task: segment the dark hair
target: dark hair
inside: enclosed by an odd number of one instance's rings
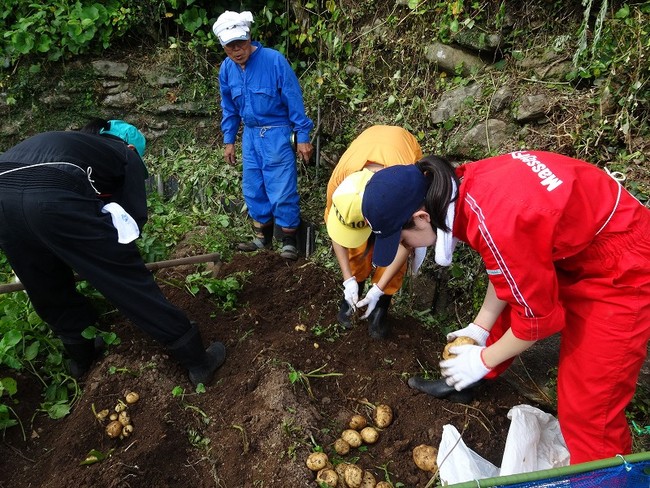
[[[101,118],[95,117],[88,121],[79,131],[80,132],[91,134],[100,134],[102,130],[110,130],[110,125],[109,121]]]
[[[459,180],[455,173],[453,165],[447,159],[433,155],[428,155],[419,160],[415,164],[429,180],[430,184],[424,202],[425,209],[430,216],[431,220],[431,224],[434,229],[440,229],[446,232],[451,231],[446,223],[447,209],[450,203],[457,199],[458,193],[454,194],[454,188],[452,181],[458,186]]]

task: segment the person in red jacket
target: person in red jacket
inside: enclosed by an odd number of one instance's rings
[[[536,151],[519,151],[454,167],[444,159],[429,155],[412,166],[396,166],[382,170],[369,181],[363,195],[362,212],[375,234],[374,264],[390,265],[400,243],[408,247],[435,245],[436,256],[451,256],[457,241],[463,241],[481,254],[490,280],[483,305],[470,325],[447,336],[449,341],[458,336],[471,336],[478,344],[452,347],[450,352],[458,355],[440,363],[443,380],[429,381],[414,376],[408,385],[437,397],[446,397],[472,389],[480,380],[497,378],[511,363],[515,357],[538,341],[555,333],[561,333],[558,379],[558,418],[573,464],[631,453],[631,437],[624,410],[633,397],[639,373],[645,360],[650,332],[650,212],[606,172],[589,163],[558,154]]]

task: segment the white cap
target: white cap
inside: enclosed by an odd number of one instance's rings
[[[234,41],[250,39],[250,27],[254,20],[251,12],[247,11],[239,13],[231,11],[226,11],[221,14],[213,25],[213,32],[219,39],[222,47]]]

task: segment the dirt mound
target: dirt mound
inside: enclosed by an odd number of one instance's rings
[[[70,486],[127,487],[316,487],[314,477],[304,464],[309,453],[318,445],[333,457],[332,445],[355,412],[371,418],[372,406],[383,402],[394,408],[395,422],[381,432],[377,444],[354,450],[343,458],[373,472],[378,480],[387,478],[406,487],[425,487],[431,475],[419,470],[412,461],[412,448],[423,443],[438,446],[444,424],[454,424],[470,447],[498,466],[509,426],[506,414],[512,406],[528,402],[505,381],[498,380],[480,391],[473,405],[465,406],[434,399],[408,388],[406,380],[424,367],[434,372],[444,345],[442,335],[433,334],[411,319],[390,318],[394,334],[387,340],[379,342],[369,339],[364,322],[347,332],[334,326],[340,285],[336,276],[303,259],[289,264],[274,253],[264,252],[252,256],[240,254],[220,269],[221,277],[240,271],[252,271],[240,294],[236,311],[221,312],[208,294],[191,295],[168,279],[158,279],[166,295],[200,325],[205,340],[223,340],[228,350],[227,361],[205,393],[195,394],[181,368],[167,356],[164,349],[122,319],[113,328],[123,340],[94,366],[82,383],[83,395],[69,416],[56,422],[39,413],[31,422],[30,416],[39,403],[40,385],[21,389],[16,408],[26,429],[27,442],[17,427],[8,431],[0,449],[0,487],[24,488],[28,487],[61,488]],[[134,433],[125,439],[108,439],[91,409],[112,408],[128,389],[140,393],[140,401],[129,407]],[[111,456],[93,465],[80,465],[92,449]],[[185,389],[183,396],[171,394],[176,385]]]

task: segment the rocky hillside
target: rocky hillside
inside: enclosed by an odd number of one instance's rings
[[[319,126],[313,138],[320,146],[315,163],[332,166],[348,142],[366,126],[377,123],[403,125],[417,134],[426,151],[442,153],[461,161],[521,148],[547,149],[577,156],[601,164],[625,165],[631,177],[647,181],[646,160],[649,156],[647,65],[642,41],[649,33],[637,31],[650,15],[642,5],[621,13],[620,4],[608,5],[606,23],[595,40],[596,17],[593,12],[584,25],[586,8],[579,2],[551,3],[547,1],[501,3],[489,1],[462,9],[465,2],[452,2],[460,10],[439,3],[393,0],[376,2],[325,2],[329,10],[314,12],[296,2],[286,18],[311,36],[313,47],[280,37],[260,18],[256,37],[285,51],[301,78],[309,113]],[[152,143],[152,154],[184,144],[216,145],[220,141],[217,68],[224,55],[217,47],[203,48],[176,38],[130,44],[128,40],[96,57],[79,57],[62,63],[31,63],[25,59],[6,74],[0,95],[0,151],[34,131],[75,127],[92,115],[127,119],[141,126]],[[607,64],[584,54],[597,47],[606,54],[628,58]],[[587,25],[586,48],[581,48],[581,26]],[[633,38],[640,39],[637,46],[623,44]],[[598,71],[602,64],[610,71]]]

